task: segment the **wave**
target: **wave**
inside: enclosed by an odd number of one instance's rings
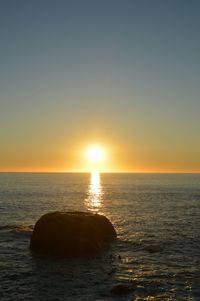
[[[33,229],[34,226],[32,225],[16,224],[3,224],[5,225],[0,225],[0,231],[6,231],[14,233],[32,233]]]

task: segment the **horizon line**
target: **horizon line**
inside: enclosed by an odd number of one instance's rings
[[[94,172],[97,172],[103,174],[143,174],[200,174],[200,171],[102,171],[95,170],[91,171],[0,171],[0,174],[7,173],[20,173],[39,174],[58,174],[77,173],[86,174]]]

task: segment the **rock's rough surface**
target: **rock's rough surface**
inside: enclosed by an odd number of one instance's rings
[[[105,246],[116,238],[116,232],[112,224],[105,216],[86,212],[53,212],[43,215],[36,223],[32,235],[30,245],[30,249],[40,254],[70,256],[85,256],[92,255],[103,249]]]

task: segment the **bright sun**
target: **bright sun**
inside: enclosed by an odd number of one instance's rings
[[[87,153],[87,157],[90,161],[95,162],[99,162],[103,161],[105,157],[105,153],[104,149],[100,146],[92,146],[88,148]]]

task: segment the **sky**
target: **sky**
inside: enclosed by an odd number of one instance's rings
[[[90,171],[91,165],[85,157],[85,150],[88,145],[98,144],[105,148],[106,158],[100,167],[101,171],[112,172],[200,172],[200,5],[200,1],[196,0],[88,0],[39,0],[0,0],[0,7],[0,171],[46,171],[50,172],[77,171]]]

